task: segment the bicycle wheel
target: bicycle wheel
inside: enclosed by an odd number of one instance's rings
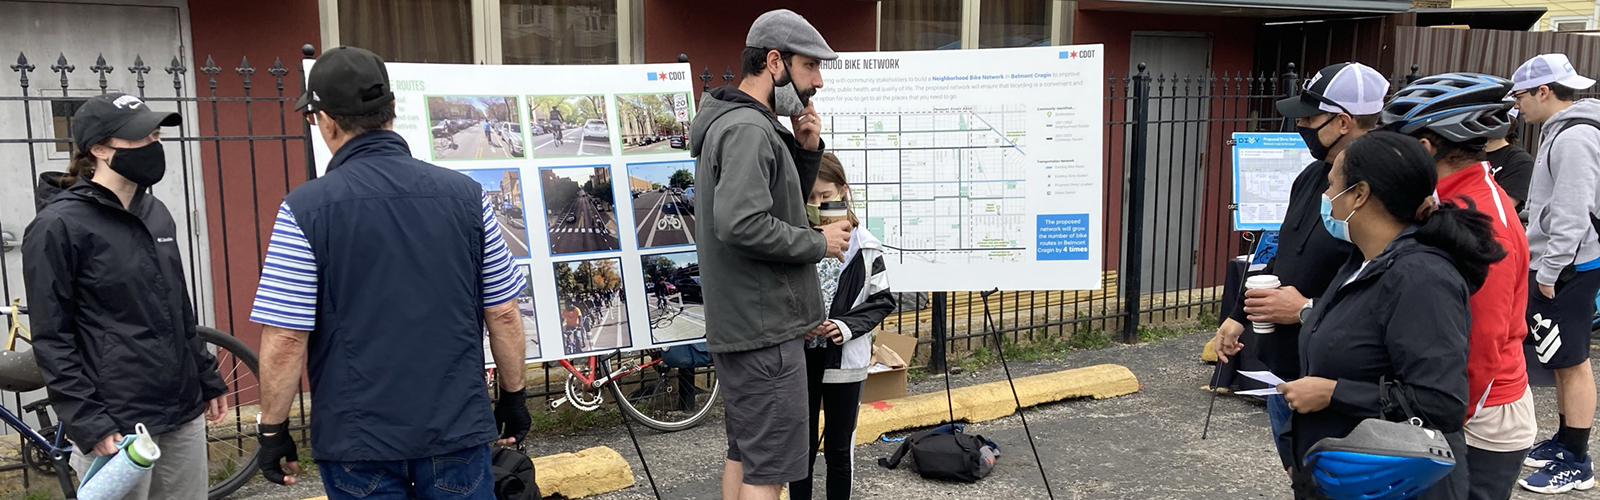
[[[218,360],[218,370],[229,390],[225,396],[231,409],[229,418],[225,417],[223,424],[207,425],[209,480],[209,500],[218,500],[226,497],[247,483],[258,472],[254,416],[245,416],[243,409],[247,407],[260,407],[257,354],[236,337],[208,327],[200,326],[197,331]]]
[[[612,381],[608,386],[625,414],[648,427],[663,432],[674,432],[694,427],[708,416],[717,398],[720,388],[715,376],[711,373],[693,369],[673,369],[659,363],[634,375]],[[637,361],[630,361],[619,371],[626,371],[632,366],[637,366]],[[605,368],[609,370],[610,362],[604,362]]]

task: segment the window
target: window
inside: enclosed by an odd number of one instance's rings
[[[502,52],[502,63],[507,64],[614,64],[618,62],[618,0],[500,0]]]
[[[982,0],[980,9],[979,48],[997,48],[1043,46],[1051,45],[1051,0]]]
[[[58,139],[72,137],[69,124],[70,119],[87,99],[59,99],[50,101],[50,112],[53,136]],[[63,141],[52,144],[53,151],[52,158],[64,158],[65,156],[59,157],[55,154],[69,155],[73,152],[74,143]]]
[[[962,19],[962,0],[882,0],[880,4],[881,13],[879,50],[888,51],[952,49],[961,49]]]
[[[472,0],[338,0],[339,44],[365,48],[392,62],[453,63],[471,63],[475,61],[473,54]]]
[[[1573,31],[1584,31],[1593,29],[1591,18],[1586,16],[1564,16],[1550,18],[1549,25],[1552,31],[1558,31],[1562,32]]]

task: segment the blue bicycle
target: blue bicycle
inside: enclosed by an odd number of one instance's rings
[[[258,364],[257,354],[234,336],[200,325],[197,331],[217,360],[219,373],[230,390],[227,395],[231,411],[222,424],[208,425],[207,430],[210,490],[208,500],[219,500],[234,492],[252,479],[258,469],[256,461],[257,453],[253,422],[247,422],[242,408],[259,405]],[[22,461],[30,470],[57,478],[65,498],[75,498],[76,479],[68,461],[74,451],[65,434],[64,426],[52,420],[48,398],[24,404],[20,411],[25,415],[31,413],[39,424],[38,428],[31,427],[19,416],[0,405],[0,420],[23,436]],[[8,307],[0,306],[0,316],[6,316],[9,326],[0,359],[0,392],[26,393],[44,388],[46,384],[31,351],[16,351],[17,340],[31,344],[31,335],[19,318],[28,312],[17,299]]]

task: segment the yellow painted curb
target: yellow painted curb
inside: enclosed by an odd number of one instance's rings
[[[1219,361],[1215,348],[1216,339],[1214,338],[1207,342],[1203,348],[1201,355],[1201,360],[1206,363],[1215,363]]]
[[[1017,395],[1024,407],[1081,397],[1101,399],[1131,394],[1139,390],[1140,386],[1134,374],[1124,366],[1106,364],[1014,379]],[[950,416],[944,393],[940,391],[884,401],[863,404],[860,409],[856,434],[858,445],[872,442],[882,434],[895,431],[935,425],[945,422]],[[954,389],[951,395],[956,420],[971,422],[987,421],[1010,415],[1018,408],[1005,380]]]
[[[576,499],[625,489],[635,484],[631,467],[619,453],[608,447],[594,447],[574,453],[564,453],[533,458],[537,484],[543,496],[548,497],[559,494],[566,498]],[[309,500],[327,500],[326,496],[304,499]]]

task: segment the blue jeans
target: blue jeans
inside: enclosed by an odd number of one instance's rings
[[[1279,394],[1267,395],[1266,402],[1270,426],[1276,448],[1285,468],[1293,467],[1295,463],[1292,457],[1292,449],[1288,434],[1289,423],[1293,413],[1283,396]]]
[[[409,460],[349,462],[319,461],[318,465],[329,500],[373,499],[378,500],[419,500],[448,499],[495,500],[493,489],[494,481],[490,467],[490,446],[481,445],[427,458]]]

